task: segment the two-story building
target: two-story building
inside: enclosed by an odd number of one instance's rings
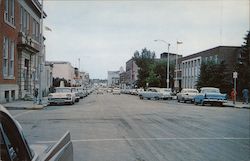
[[[8,102],[20,98],[22,98],[26,95],[32,95],[36,83],[38,64],[39,59],[38,54],[40,50],[41,43],[40,42],[40,31],[41,7],[40,3],[36,0],[5,0],[0,2],[0,49],[1,53],[0,60],[0,64],[1,68],[0,73],[0,102]]]
[[[197,81],[200,74],[201,63],[204,62],[213,61],[218,64],[223,61],[226,66],[225,72],[229,73],[233,73],[234,69],[235,66],[239,59],[240,53],[240,47],[228,46],[219,46],[210,49],[193,54],[183,57],[178,60],[179,66],[181,73],[181,88],[196,88]],[[232,77],[226,79],[228,79],[228,81],[232,81]]]

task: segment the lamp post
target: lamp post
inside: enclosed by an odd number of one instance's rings
[[[158,39],[159,40],[154,40],[155,42],[159,42],[159,41],[164,43],[168,45],[168,53],[167,58],[168,56],[167,61],[167,78],[166,82],[167,84],[167,88],[169,88],[169,81],[170,83],[169,78],[169,60],[170,62],[169,58],[170,54],[169,53],[170,43],[167,43],[166,41]]]
[[[178,68],[177,70],[178,62],[178,45],[182,44],[184,42],[177,41],[177,48],[176,59],[176,63],[175,67],[176,65],[175,74],[175,83],[176,91],[178,86],[179,88],[178,83],[178,79],[177,81],[178,77],[177,75],[178,73]]]
[[[41,81],[42,75],[43,63],[43,59],[42,61],[44,54],[44,47],[43,32],[43,19],[44,15],[43,6],[43,0],[41,0],[41,19],[40,23],[41,21],[40,28],[41,28],[40,41],[41,45],[39,53],[39,85],[38,100],[38,104],[41,105],[42,103],[42,79]]]

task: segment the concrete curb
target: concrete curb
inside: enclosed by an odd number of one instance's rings
[[[9,110],[41,110],[45,107],[48,105],[40,105],[26,106],[20,106],[6,105],[3,104],[4,107]]]

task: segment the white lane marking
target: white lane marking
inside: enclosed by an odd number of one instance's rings
[[[20,113],[19,113],[15,115],[12,116],[15,118],[16,118],[20,116],[34,111],[35,110],[29,110],[31,111],[27,111]]]
[[[250,138],[249,137],[245,138],[227,137],[216,137],[212,138],[208,137],[199,137],[187,138],[181,137],[179,138],[122,138],[106,139],[89,139],[73,140],[70,141],[74,142],[96,142],[113,141],[150,141],[167,140],[250,140]],[[55,143],[58,141],[38,141],[35,143],[42,144],[51,143]]]

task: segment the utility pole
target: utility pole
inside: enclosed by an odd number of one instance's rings
[[[177,77],[178,71],[178,67],[177,69],[178,63],[178,45],[184,43],[182,42],[177,41],[177,47],[176,60],[176,66],[175,64],[176,68],[175,72],[176,70],[175,75],[176,75],[175,78],[175,83],[176,91],[178,86],[179,88],[178,83],[178,75]]]
[[[169,62],[170,58],[169,59],[170,55],[169,52],[170,44],[168,42],[168,54],[167,67],[167,88],[169,88],[169,81],[170,83],[169,78],[169,64],[170,60]]]

